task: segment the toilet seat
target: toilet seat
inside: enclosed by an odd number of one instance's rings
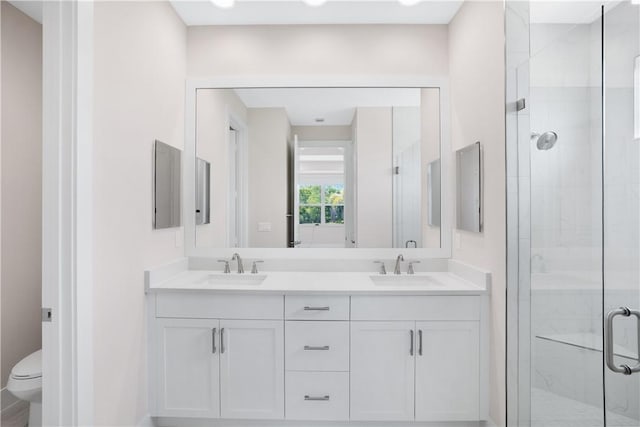
[[[31,401],[36,401],[40,400],[39,396],[42,388],[42,351],[38,350],[24,358],[13,367],[10,374],[7,385],[7,389],[12,393],[21,399]]]
[[[13,367],[10,376],[16,380],[24,380],[41,379],[42,375],[42,350],[38,350],[24,358]]]

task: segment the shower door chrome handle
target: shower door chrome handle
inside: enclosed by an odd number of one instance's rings
[[[613,325],[614,318],[618,316],[628,317],[635,316],[638,324],[638,344],[639,358],[640,356],[640,311],[630,309],[626,307],[620,307],[620,308],[612,310],[608,313],[605,322],[605,361],[608,368],[614,372],[626,375],[630,375],[634,373],[640,372],[640,362],[631,367],[625,364],[617,365],[614,362],[614,348]]]

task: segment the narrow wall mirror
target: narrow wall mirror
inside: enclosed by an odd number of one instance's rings
[[[456,229],[474,232],[480,232],[482,228],[481,177],[482,170],[481,165],[481,152],[480,141],[456,151],[456,185],[457,189],[456,206]]]
[[[428,213],[428,224],[432,226],[439,227],[441,226],[441,159],[437,159],[430,162],[427,166],[427,197],[429,210]]]
[[[162,142],[156,140],[154,144],[154,184],[153,229],[160,229],[181,226],[181,152],[180,150]]]
[[[196,158],[196,208],[195,212],[196,216],[196,225],[210,224],[210,163],[200,158]]]
[[[203,223],[196,217],[195,244],[197,248],[253,247],[260,248],[441,248],[440,211],[440,168],[427,166],[441,157],[440,88],[336,88],[201,88],[196,91],[196,157],[210,164],[210,223]],[[201,172],[196,171],[196,182],[202,181]],[[196,191],[201,192],[202,185],[196,184]]]

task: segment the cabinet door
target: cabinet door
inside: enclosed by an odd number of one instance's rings
[[[284,419],[284,321],[240,320],[220,320],[221,334],[220,372],[221,378],[221,418],[262,419]]]
[[[479,419],[479,323],[474,321],[448,321],[416,322],[418,336],[416,362],[416,420],[425,421],[463,421]],[[422,338],[422,350],[420,340],[420,334]]]
[[[181,417],[219,417],[220,412],[219,401],[219,349],[218,340],[219,326],[217,320],[184,319],[155,319],[155,347],[152,351],[156,354],[157,389],[155,390],[158,413],[153,415]]]
[[[351,420],[414,420],[414,367],[415,340],[414,333],[415,322],[351,322],[351,363],[350,388]]]

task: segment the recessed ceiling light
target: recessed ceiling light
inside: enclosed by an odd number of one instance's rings
[[[423,0],[398,0],[399,2],[400,3],[405,6],[412,6],[422,1]]]
[[[235,3],[235,0],[210,0],[214,5],[220,8],[224,9],[228,9],[233,7]]]
[[[304,0],[304,2],[308,5],[313,7],[317,7],[322,5],[328,0]]]

